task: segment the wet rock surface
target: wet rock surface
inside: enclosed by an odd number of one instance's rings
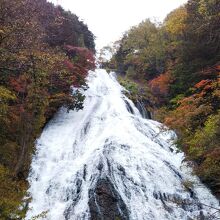
[[[91,220],[125,220],[129,219],[129,217],[127,209],[123,201],[120,196],[114,188],[114,187],[111,182],[107,179],[100,179],[97,183],[95,190],[94,190],[89,193],[90,195],[89,206],[90,208]]]
[[[142,117],[146,119],[152,119],[151,112],[145,107],[145,103],[141,101],[137,100],[135,104],[136,107],[139,111]]]

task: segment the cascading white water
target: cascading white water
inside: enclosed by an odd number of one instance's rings
[[[173,141],[176,137],[174,132],[163,129],[161,124],[152,120],[143,119],[137,109],[131,101],[123,95],[123,89],[118,83],[113,74],[109,74],[104,70],[98,70],[89,73],[88,80],[89,89],[85,93],[84,109],[77,112],[71,110],[68,114],[65,109],[61,109],[54,119],[47,125],[37,143],[36,154],[33,159],[29,178],[30,186],[29,192],[32,199],[26,219],[29,219],[47,210],[46,219],[55,220],[69,219],[73,220],[82,219],[90,219],[89,201],[90,191],[95,188],[98,180],[107,177],[127,208],[127,219],[135,220],[150,219],[148,220],[185,219],[208,219],[204,216],[216,217],[217,213],[212,215],[216,210],[208,207],[210,206],[218,208],[218,201],[214,198],[206,187],[200,183],[197,177],[191,175],[191,170],[181,162],[184,158],[183,153],[177,153]],[[193,187],[186,187],[188,181],[193,183]]]

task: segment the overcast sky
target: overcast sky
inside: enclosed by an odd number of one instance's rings
[[[77,15],[82,20],[88,25],[89,29],[93,32],[96,37],[96,41],[97,49],[99,49],[106,45],[119,39],[125,31],[129,29],[132,26],[136,25],[146,18],[150,18],[155,19],[162,21],[166,16],[170,12],[174,9],[183,4],[187,2],[187,0],[49,0],[55,3],[59,2],[64,8],[71,11]]]

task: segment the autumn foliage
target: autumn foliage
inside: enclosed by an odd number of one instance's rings
[[[220,101],[220,43],[220,29],[219,16],[220,2],[215,0],[189,0],[186,4],[172,11],[165,19],[163,23],[155,23],[148,19],[133,27],[125,33],[121,40],[117,44],[117,50],[109,64],[105,62],[105,66],[115,69],[124,78],[123,85],[128,89],[131,81],[137,83],[141,88],[144,83],[147,88],[147,95],[143,96],[143,91],[137,90],[140,98],[146,97],[145,106],[152,111],[155,119],[159,120],[175,130],[179,138],[177,146],[185,152],[187,159],[194,162],[194,171],[201,179],[206,184],[211,188],[216,195],[220,196],[220,181],[219,177],[220,169],[220,139],[219,111]]]
[[[0,219],[19,219],[23,218],[26,208],[21,206],[21,200],[24,196],[27,188],[26,178],[29,171],[31,156],[34,152],[34,143],[46,122],[54,115],[61,106],[71,109],[79,109],[83,107],[83,95],[79,93],[72,94],[72,87],[81,87],[86,88],[85,78],[89,70],[95,68],[94,51],[94,37],[85,24],[79,20],[77,16],[51,4],[44,0],[0,0],[0,101]]]
[[[169,86],[172,82],[172,78],[169,72],[165,72],[167,73],[160,74],[160,75],[149,82],[149,87],[151,90],[152,94],[156,96],[158,98],[158,102],[163,103],[161,102],[165,101],[169,93]]]

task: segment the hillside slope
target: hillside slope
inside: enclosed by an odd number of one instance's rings
[[[131,28],[122,38],[117,51],[110,61],[102,65],[117,71],[120,76],[119,78],[123,86],[130,90],[130,95],[134,100],[138,99],[145,103],[146,108],[153,112],[154,118],[164,123],[176,131],[179,137],[178,145],[186,154],[188,159],[194,162],[194,171],[201,179],[205,183],[211,188],[216,195],[220,195],[220,127],[220,114],[219,110],[220,102],[220,34],[220,25],[219,20],[220,2],[217,0],[189,0],[187,4],[175,10],[169,14],[162,24],[153,23],[148,19],[136,26]]]
[[[26,177],[29,171],[31,156],[34,152],[34,143],[46,122],[53,116],[60,106],[65,106],[69,109],[81,108],[84,97],[77,91],[73,96],[71,87],[85,86],[85,80],[88,70],[93,69],[95,66],[93,53],[95,52],[94,37],[85,24],[75,15],[51,4],[44,0],[0,0],[0,101],[0,219],[21,219],[24,215],[26,207],[21,207],[21,200],[25,195],[27,187]]]

